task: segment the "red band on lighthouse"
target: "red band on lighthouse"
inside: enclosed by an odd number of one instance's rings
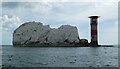
[[[97,30],[91,30],[91,34],[93,35],[97,35]]]
[[[97,23],[95,22],[91,22],[91,25],[97,25]]]

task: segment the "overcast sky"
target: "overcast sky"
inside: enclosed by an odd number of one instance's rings
[[[50,27],[55,28],[57,28],[61,26],[62,25],[66,25],[66,24],[70,25],[77,26],[79,34],[79,37],[82,39],[88,39],[90,42],[90,25],[89,18],[87,18],[91,15],[96,15],[100,16],[99,20],[98,21],[98,29],[99,35],[98,33],[99,44],[117,44],[118,42],[118,2],[112,2],[114,0],[110,0],[111,2],[76,2],[72,0],[68,2],[67,0],[64,0],[64,2],[62,2],[63,0],[60,2],[56,1],[56,3],[54,0],[50,1],[46,0],[47,1],[34,2],[8,2],[5,0],[6,2],[2,2],[1,9],[2,7],[2,14],[0,17],[0,22],[2,25],[2,30],[0,27],[0,34],[2,34],[0,37],[1,38],[0,41],[2,40],[2,44],[7,45],[12,45],[12,34],[15,29],[22,24],[26,22],[33,21],[37,21],[41,22],[45,25],[50,25]]]

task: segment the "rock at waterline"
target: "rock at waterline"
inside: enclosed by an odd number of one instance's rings
[[[76,44],[80,42],[80,40],[78,32],[77,27],[68,25],[63,25],[56,29],[54,28],[50,28],[49,25],[43,25],[42,23],[38,22],[29,22],[25,23],[20,26],[14,31],[13,36],[13,45],[31,45],[31,44],[35,45],[46,44]]]

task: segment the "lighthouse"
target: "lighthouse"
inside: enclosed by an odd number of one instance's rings
[[[92,16],[88,17],[90,18],[91,32],[91,41],[90,45],[94,46],[98,46],[98,36],[97,33],[98,35],[97,27],[97,23],[98,25],[97,19],[100,17],[98,16]]]

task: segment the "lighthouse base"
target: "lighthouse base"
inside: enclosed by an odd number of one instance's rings
[[[96,47],[100,46],[100,44],[99,46],[97,41],[92,41],[90,44],[90,46]]]

